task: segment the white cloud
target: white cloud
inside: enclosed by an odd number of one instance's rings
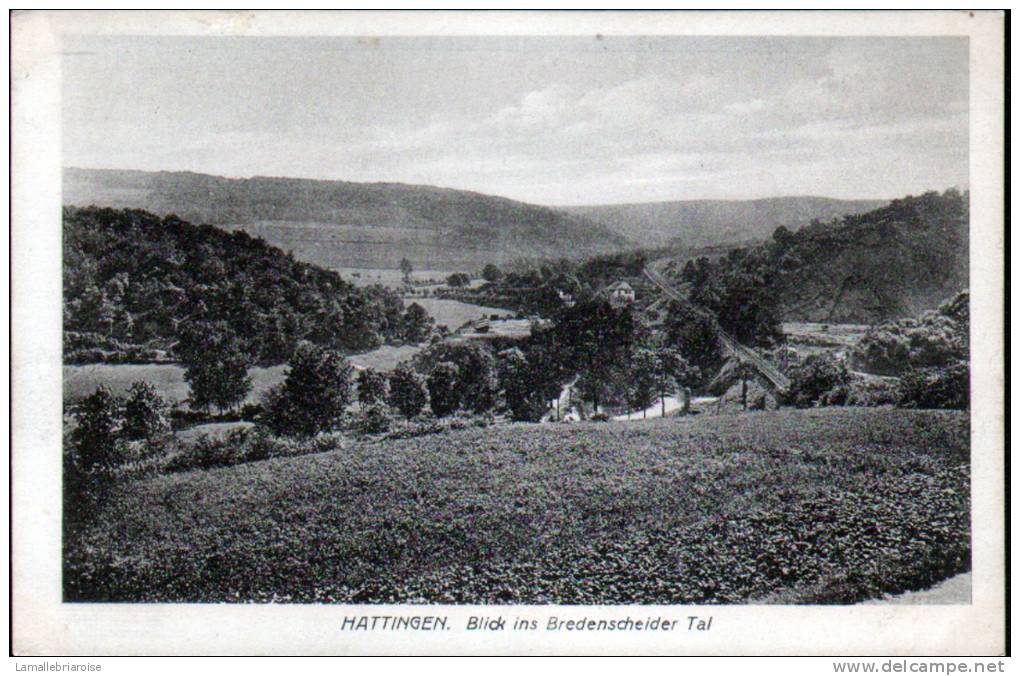
[[[690,52],[681,37],[673,51],[600,53],[562,52],[453,52],[439,56],[446,71],[418,62],[432,52],[389,52],[374,70],[371,51],[356,66],[315,69],[316,63],[290,63],[276,71],[260,51],[252,62],[267,72],[264,85],[249,72],[243,87],[219,80],[210,69],[205,86],[191,86],[188,73],[159,74],[149,90],[147,78],[123,76],[115,59],[106,70],[112,77],[78,75],[65,125],[66,163],[158,169],[181,168],[234,175],[271,174],[354,180],[422,182],[476,190],[547,203],[607,202],[722,196],[760,196],[779,191],[850,196],[888,196],[967,181],[967,111],[966,45],[919,41],[737,42],[700,43]],[[168,76],[181,104],[165,106]],[[291,87],[288,83],[309,68],[314,71]],[[118,86],[104,91],[108,79]]]

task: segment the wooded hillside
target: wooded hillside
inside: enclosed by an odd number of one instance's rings
[[[186,327],[224,321],[256,361],[263,363],[285,362],[297,340],[304,339],[346,351],[370,350],[383,342],[400,342],[409,328],[406,322],[420,320],[416,313],[408,315],[399,296],[381,287],[356,288],[338,274],[300,261],[263,241],[241,232],[229,233],[210,225],[193,225],[174,216],[162,218],[143,211],[100,208],[64,208],[64,349],[67,362],[140,361],[173,357],[173,349]]]
[[[673,274],[692,285],[694,299],[707,307],[723,310],[740,300],[720,298],[720,287],[733,288],[725,280],[740,276],[746,283],[738,286],[771,299],[781,320],[844,323],[874,323],[918,315],[939,305],[943,300],[968,287],[969,265],[969,194],[950,189],[942,194],[935,192],[893,200],[889,205],[869,212],[811,225],[793,233],[785,227],[777,228],[768,242],[755,247],[735,249],[716,261],[705,258],[675,262]]]
[[[294,254],[295,258],[329,268],[396,268],[402,257],[410,260],[415,269],[460,270],[479,269],[487,263],[503,264],[513,260],[566,257],[577,260],[630,247],[630,239],[583,217],[547,207],[467,191],[393,183],[361,183],[269,177],[236,179],[186,172],[154,172],[99,170],[68,168],[63,172],[64,205],[137,208],[160,214],[173,213],[192,222],[210,223],[231,230],[240,228]]]

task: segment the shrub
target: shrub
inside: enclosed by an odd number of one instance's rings
[[[459,387],[460,375],[458,367],[454,364],[449,362],[442,362],[434,366],[427,380],[430,402],[433,413],[440,418],[455,412],[460,406],[461,400],[461,393]]]
[[[308,342],[300,342],[294,352],[285,381],[271,389],[265,396],[262,403],[264,411],[261,420],[276,434],[285,436],[308,437],[333,429],[339,424],[351,397],[352,366],[340,353]]]
[[[389,431],[392,421],[386,409],[383,405],[373,404],[362,409],[354,419],[352,426],[352,431],[359,435],[366,435],[381,434]]]
[[[791,385],[787,396],[789,403],[802,408],[821,404],[825,406],[827,401],[843,403],[846,399],[847,393],[846,389],[850,381],[850,375],[844,362],[828,353],[808,355],[804,361],[791,369],[790,377]]]
[[[482,272],[482,277],[489,282],[497,282],[501,280],[503,276],[502,272],[498,267],[491,263],[489,263],[484,268]]]
[[[118,462],[118,449],[123,421],[121,400],[113,395],[106,386],[100,386],[90,395],[84,398],[76,407],[73,414],[77,425],[71,434],[71,441],[76,457],[76,464],[86,472],[97,470],[112,469]]]
[[[965,290],[935,310],[926,313],[918,318],[910,318],[882,325],[872,329],[861,339],[854,349],[852,357],[858,368],[874,373],[897,376],[910,369],[946,366],[969,358],[969,294]]]
[[[66,439],[62,450],[64,513],[64,527],[72,531],[102,502],[111,484],[114,470],[123,458],[125,445],[123,441],[120,428],[122,424],[121,408],[122,402],[103,385],[76,406],[72,414],[77,424]]]
[[[190,443],[182,444],[179,451],[168,458],[163,467],[166,472],[175,472],[228,466],[280,457],[289,457],[333,450],[343,445],[343,438],[330,434],[324,434],[308,439],[290,439],[274,437],[267,428],[257,426],[234,430],[223,436],[202,435]]]
[[[241,420],[250,421],[256,421],[263,412],[263,409],[261,405],[257,403],[245,403],[241,408],[239,415]]]
[[[408,418],[412,418],[420,413],[428,403],[428,395],[425,379],[417,372],[406,366],[398,366],[391,375],[389,379],[389,391],[388,402],[403,415]]]
[[[170,432],[169,405],[158,393],[155,387],[143,380],[132,384],[123,408],[124,418],[123,433],[130,440],[151,439],[166,435]]]
[[[219,437],[203,434],[189,444],[185,445],[179,453],[169,458],[165,466],[166,471],[174,472],[233,465],[246,461],[250,451],[250,436],[248,430],[236,430],[223,437]]]
[[[384,438],[388,440],[413,438],[452,431],[476,428],[485,428],[495,423],[491,416],[466,413],[462,411],[442,419],[438,419],[430,415],[423,415],[411,420],[395,422]]]
[[[887,405],[893,405],[899,402],[899,382],[889,379],[867,378],[855,378],[851,384],[849,393],[845,405],[852,406],[873,407]]]
[[[901,378],[899,405],[906,408],[962,409],[969,409],[970,401],[969,365],[965,362],[960,361],[945,367],[932,367],[911,369]]]
[[[387,382],[385,376],[381,373],[373,369],[368,368],[359,372],[357,378],[357,392],[358,400],[361,404],[366,405],[377,404],[385,402],[387,394]]]

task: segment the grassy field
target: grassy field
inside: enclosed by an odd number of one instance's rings
[[[333,269],[342,275],[344,279],[358,286],[367,286],[373,284],[379,284],[391,288],[400,288],[404,285],[403,274],[399,269],[338,267]],[[433,281],[443,284],[452,271],[434,270],[414,270],[411,274],[412,281],[421,283]]]
[[[786,322],[782,324],[782,329],[790,346],[803,355],[814,354],[822,352],[844,351],[854,347],[872,326],[867,325],[853,324],[829,324],[805,322]]]
[[[132,383],[142,380],[153,384],[164,398],[172,402],[183,402],[189,396],[189,387],[184,378],[184,368],[177,364],[92,364],[88,365],[63,365],[63,396],[65,402],[77,401],[91,393],[100,385],[104,384],[117,394],[126,394]],[[350,356],[349,360],[356,366],[381,370],[391,370],[399,363],[410,359],[420,350],[420,346],[382,346],[371,352]],[[254,367],[248,372],[253,381],[253,388],[246,401],[257,402],[265,391],[284,380],[287,368],[284,364],[270,367]]]
[[[82,532],[71,537],[65,548],[65,599],[88,601],[228,601],[680,604],[761,602],[846,603],[924,587],[970,568],[968,418],[966,413],[842,408],[607,424],[513,425],[396,441],[353,443],[338,451],[132,481],[116,487]]]
[[[184,378],[184,368],[176,364],[92,364],[88,365],[63,365],[63,396],[65,402],[77,401],[91,393],[103,383],[116,394],[126,394],[133,382],[146,381],[155,386],[163,397],[172,402],[183,402],[189,396],[189,387]],[[256,367],[249,370],[253,383],[253,389],[245,401],[256,402],[264,392],[284,379],[286,366],[280,365],[266,368]]]
[[[405,303],[415,302],[422,306],[435,320],[437,324],[444,324],[451,330],[456,330],[467,322],[476,320],[493,314],[506,315],[509,311],[504,309],[478,305],[469,304],[454,300],[431,298],[415,298],[411,299],[405,299]]]

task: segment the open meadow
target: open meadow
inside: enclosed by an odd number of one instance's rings
[[[155,386],[160,395],[171,403],[182,404],[189,396],[189,386],[184,377],[185,368],[178,364],[105,364],[65,365],[63,367],[63,395],[65,403],[75,402],[90,394],[101,385],[105,385],[116,395],[125,395],[135,381],[145,381]],[[400,362],[409,360],[422,349],[416,345],[391,346],[386,344],[372,351],[347,357],[356,368],[371,368],[384,371],[391,370]],[[266,391],[284,380],[288,368],[285,364],[268,367],[254,367],[248,370],[254,386],[245,401],[249,403],[256,403]]]
[[[834,408],[599,424],[555,425],[516,424],[389,441],[342,441],[330,452],[124,481],[110,492],[85,526],[65,543],[64,591],[65,601],[271,601],[380,603],[681,604],[704,603],[849,603],[928,586],[970,568],[969,430],[967,412]]]
[[[405,303],[417,303],[423,307],[435,321],[437,325],[445,325],[452,331],[456,330],[468,322],[475,321],[493,314],[504,315],[509,314],[508,310],[499,308],[465,303],[456,300],[435,298],[405,298]]]
[[[63,398],[65,403],[76,402],[89,395],[100,385],[106,385],[115,395],[125,395],[135,381],[145,381],[154,386],[162,397],[172,404],[182,404],[189,397],[189,386],[184,377],[185,369],[180,364],[109,364],[63,365]],[[253,386],[245,401],[249,403],[257,402],[265,392],[284,379],[287,367],[283,365],[268,367],[253,367],[249,371]]]

